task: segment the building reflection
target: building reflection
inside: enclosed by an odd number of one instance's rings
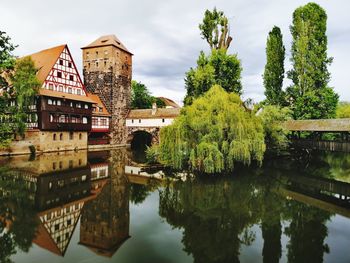
[[[101,255],[111,256],[129,236],[129,203],[128,182],[123,174],[124,169],[123,162],[117,163],[122,167],[110,167],[109,162],[110,155],[106,152],[88,153],[84,151],[74,152],[70,152],[41,155],[32,160],[28,160],[28,156],[19,156],[1,160],[0,164],[5,165],[11,169],[19,172],[20,176],[30,187],[35,210],[39,222],[33,243],[57,255],[64,256],[78,222],[81,217],[80,232],[80,244],[86,246]],[[115,151],[114,157],[125,154],[120,151]]]
[[[109,180],[103,188],[100,194],[95,199],[91,200],[86,203],[81,216],[80,237],[80,244],[87,247],[97,254],[103,256],[112,257],[118,249],[129,237],[129,225],[130,221],[129,208],[129,190],[128,181],[124,173],[124,165],[125,151],[112,152],[111,158],[114,160],[110,168],[107,162],[92,165],[92,177],[95,180],[105,177],[109,169],[110,175]]]

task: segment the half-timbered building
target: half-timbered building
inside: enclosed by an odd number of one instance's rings
[[[95,102],[87,96],[87,93],[67,45],[61,45],[29,55],[33,61],[38,70],[37,77],[42,84],[37,96],[35,103],[31,108],[32,112],[29,116],[27,125],[28,129],[25,135],[25,140],[16,143],[25,153],[30,145],[34,146],[36,150],[45,152],[66,150],[81,149],[87,148],[87,138],[92,126],[92,104]],[[16,149],[17,152],[22,150]]]

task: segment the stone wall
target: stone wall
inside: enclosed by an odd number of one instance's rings
[[[60,132],[44,131],[27,131],[25,134],[24,139],[18,140],[13,141],[9,147],[5,149],[0,150],[0,155],[23,154],[31,154],[29,146],[34,146],[37,152],[44,152],[67,151],[74,150],[87,149],[87,132],[69,132],[65,131]],[[73,138],[70,137],[70,133],[72,133]],[[56,139],[54,141],[54,134],[56,135]]]

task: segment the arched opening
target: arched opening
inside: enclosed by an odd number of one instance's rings
[[[152,143],[152,135],[149,133],[145,131],[137,131],[133,133],[133,138],[131,142],[131,149],[134,150],[139,150],[143,151],[146,150],[147,146],[150,146]]]

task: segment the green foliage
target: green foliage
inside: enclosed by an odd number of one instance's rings
[[[263,125],[265,133],[265,142],[268,148],[277,151],[284,149],[288,146],[289,141],[287,137],[288,131],[282,127],[281,123],[290,119],[291,113],[290,109],[285,107],[286,108],[280,108],[282,107],[271,105],[267,105],[269,106],[265,106],[259,116],[262,120]]]
[[[336,113],[336,117],[339,118],[350,118],[350,103],[348,102],[340,102],[337,107]]]
[[[276,26],[274,26],[268,37],[266,47],[266,54],[267,60],[263,76],[264,82],[266,100],[267,104],[274,105],[278,105],[282,106],[286,104],[285,95],[282,89],[284,76],[284,69],[285,49],[280,28]]]
[[[12,52],[15,48],[15,47],[11,42],[11,38],[4,33],[6,32],[0,31],[0,88],[2,89],[7,87],[8,85],[7,79],[4,77],[13,69],[15,61],[15,60],[12,54]]]
[[[145,109],[152,108],[152,104],[155,103],[157,104],[157,107],[164,107],[165,103],[160,99],[152,96],[150,92],[146,86],[140,82],[134,81],[134,79],[131,83],[132,90],[131,103],[131,108],[134,109]]]
[[[193,101],[193,104],[182,109],[181,115],[176,119],[172,125],[162,128],[160,132],[160,144],[158,150],[158,161],[164,164],[179,169],[189,165],[192,170],[208,173],[217,173],[225,171],[232,171],[236,162],[238,162],[248,165],[254,160],[261,164],[265,150],[264,135],[263,127],[259,118],[250,112],[246,111],[241,100],[237,94],[233,93],[227,93],[224,89],[216,85],[201,97]]]
[[[207,41],[211,49],[223,49],[227,50],[229,48],[232,38],[229,34],[229,24],[227,18],[222,11],[218,11],[215,7],[213,10],[214,11],[206,10],[204,15],[203,22],[199,26],[200,31],[201,29],[201,34],[203,38]]]
[[[334,118],[336,114],[336,109],[338,102],[338,95],[334,93],[333,89],[328,87],[318,90],[312,90],[305,92],[303,96],[299,96],[295,97],[295,101],[290,107],[293,112],[293,119],[323,119]]]
[[[0,262],[12,262],[10,256],[16,253],[18,248],[19,249],[27,253],[32,244],[32,240],[34,239],[38,222],[34,208],[34,190],[28,187],[28,183],[23,180],[20,174],[16,172],[7,170],[4,166],[0,170],[0,242],[1,246],[0,255]]]
[[[41,83],[36,76],[37,70],[35,67],[34,63],[30,57],[26,57],[16,61],[15,71],[11,79],[11,83],[13,88],[13,94],[12,94],[16,101],[16,105],[14,115],[14,119],[16,127],[16,133],[23,135],[26,127],[27,118],[30,111],[30,105],[35,104],[35,96],[37,93]]]
[[[293,39],[292,45],[291,58],[293,69],[288,72],[288,77],[293,81],[293,85],[287,89],[288,100],[293,111],[293,116],[295,119],[324,118],[331,118],[335,117],[335,111],[338,99],[338,95],[328,85],[330,78],[328,67],[333,60],[327,56],[327,38],[326,34],[327,22],[327,14],[320,6],[314,3],[310,3],[295,10],[293,17],[293,23],[291,27],[291,31]]]
[[[5,32],[0,31],[0,89],[2,93],[0,97],[0,148],[7,146],[13,138],[12,128],[9,124],[4,121],[8,119],[8,110],[9,98],[6,92],[6,88],[9,86],[7,77],[13,69],[15,62],[12,52],[15,48],[15,47],[11,42],[10,36],[7,36]]]
[[[185,105],[190,105],[194,99],[200,96],[209,90],[214,85],[219,85],[228,92],[234,92],[240,95],[242,91],[241,78],[241,73],[242,69],[237,55],[228,55],[225,49],[214,50],[211,51],[210,56],[206,56],[203,51],[201,52],[197,61],[197,68],[191,68],[186,74],[185,81],[185,85],[187,92],[186,96],[184,100]]]

